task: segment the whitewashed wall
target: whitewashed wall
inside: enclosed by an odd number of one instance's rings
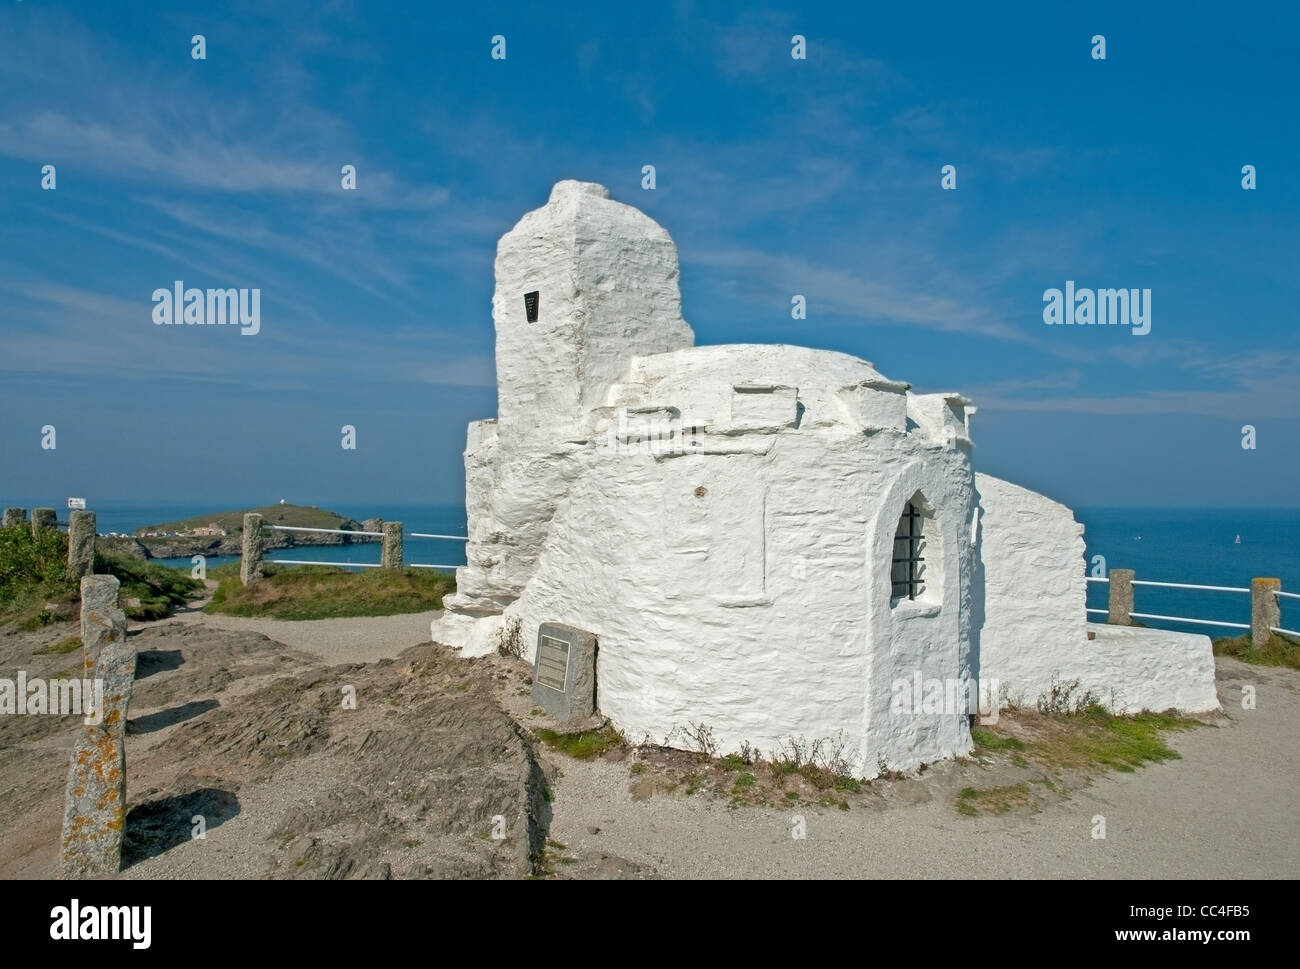
[[[668,233],[639,209],[611,200],[607,189],[597,184],[566,180],[555,184],[546,205],[528,213],[498,242],[493,302],[498,390],[498,420],[471,425],[465,454],[469,532],[466,566],[457,571],[457,594],[446,599],[447,615],[433,627],[434,639],[462,646],[470,638],[486,642],[498,623],[477,621],[498,612],[519,595],[532,573],[558,501],[566,494],[590,449],[590,412],[602,405],[611,383],[624,373],[634,356],[692,346],[695,336],[681,316],[677,249]],[[538,321],[527,322],[524,295],[539,292]]]
[[[1085,593],[1086,589],[1083,530],[1070,509],[1038,493],[979,472],[974,478],[979,507],[979,549],[973,602],[979,652],[974,663],[980,678],[999,680],[1011,700],[1030,705],[1051,686],[1052,677],[1075,665],[1075,658],[1086,637]]]
[[[1202,713],[1219,709],[1215,680],[1215,663],[1210,638],[1204,635],[1155,629],[1089,623],[1088,628],[1096,638],[1082,642],[1070,675],[1078,678],[1081,690],[1090,690],[1115,713],[1130,714],[1144,710],[1161,711],[1173,708],[1183,712]]]
[[[1031,707],[1056,684],[1078,683],[1076,696],[1088,691],[1117,713],[1176,708],[1190,713],[1217,709],[1212,650],[1208,636],[1087,623],[1086,615],[1086,568],[1082,525],[1076,522],[1070,509],[1042,495],[985,474],[975,474],[979,505],[979,561],[974,577],[975,666],[981,678],[998,680],[1007,700]]]
[[[889,384],[862,360],[797,347],[705,347],[637,361],[620,391],[643,405],[665,405],[685,414],[726,415],[694,442],[691,454],[655,455],[608,450],[584,470],[559,508],[532,581],[504,618],[518,618],[531,656],[540,622],[559,621],[589,630],[599,637],[597,696],[599,709],[631,737],[689,747],[684,732],[692,725],[707,724],[723,752],[747,742],[768,753],[792,738],[842,740],[858,774],[873,777],[880,765],[900,770],[970,750],[965,709],[934,715],[890,710],[891,684],[919,670],[927,677],[960,679],[969,656],[969,520],[973,491],[967,453],[918,431],[865,429],[858,414],[843,405],[838,390],[871,380]],[[943,555],[933,561],[932,602],[889,605],[894,530],[907,501],[919,490],[935,507]],[[769,425],[755,417],[767,412],[745,394],[742,423],[729,403],[736,386],[760,386],[777,374],[798,387],[799,421],[786,418],[783,392],[771,393]]]

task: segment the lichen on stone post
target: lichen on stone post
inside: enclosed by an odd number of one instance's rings
[[[6,507],[3,512],[2,528],[7,528],[22,526],[26,521],[26,509],[19,507]]]
[[[80,579],[81,608],[80,617],[85,669],[89,670],[95,665],[103,648],[109,644],[125,642],[127,627],[125,614],[118,606],[120,582],[114,575],[88,575]]]
[[[403,566],[403,524],[399,522],[384,522],[382,532],[382,542],[381,565],[383,569],[400,570]]]
[[[57,527],[57,516],[54,508],[33,508],[31,519],[31,529],[33,537],[38,537],[41,531]]]
[[[1110,569],[1109,574],[1109,597],[1107,623],[1112,624],[1129,626],[1133,624],[1131,614],[1134,608],[1133,583],[1136,571],[1128,569]]]
[[[255,513],[244,514],[240,575],[241,583],[246,586],[262,578],[263,570],[262,515]]]
[[[100,696],[100,708],[85,711],[89,723],[82,724],[74,744],[65,797],[65,810],[60,853],[60,871],[64,878],[90,878],[116,874],[120,867],[126,814],[125,729],[136,664],[136,649],[124,643],[111,643],[104,648],[94,669],[94,679],[102,683],[102,690],[91,693]]]
[[[1251,580],[1251,629],[1252,645],[1258,649],[1265,647],[1273,634],[1271,629],[1280,627],[1281,622],[1279,602],[1275,594],[1281,587],[1280,578],[1258,577]]]
[[[69,529],[68,568],[70,576],[79,579],[92,573],[96,532],[96,515],[93,511],[79,510],[72,510],[69,516]]]

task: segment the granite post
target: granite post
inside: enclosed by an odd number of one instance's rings
[[[33,537],[37,537],[41,530],[57,528],[57,516],[55,510],[51,508],[33,508],[31,519],[31,528]]]
[[[1133,581],[1135,577],[1135,571],[1130,569],[1110,569],[1109,574],[1109,582],[1108,623],[1128,626],[1134,624],[1131,615],[1134,608]]]
[[[6,507],[3,512],[3,518],[1,527],[6,528],[22,526],[26,521],[26,509],[19,507]]]
[[[1258,649],[1265,647],[1273,634],[1271,630],[1281,625],[1280,607],[1278,599],[1274,593],[1280,589],[1281,583],[1279,578],[1258,577],[1251,580],[1251,634],[1253,646]]]
[[[69,516],[69,526],[68,569],[71,576],[78,579],[91,574],[93,565],[96,531],[96,515],[93,511],[79,510],[72,510]]]
[[[403,524],[399,522],[385,522],[382,527],[382,542],[381,565],[383,569],[400,570],[403,565]]]
[[[262,578],[263,570],[262,515],[255,513],[246,513],[243,520],[242,551],[240,574],[241,583],[246,586]]]
[[[88,700],[84,686],[82,693],[84,720],[74,743],[66,791],[59,870],[64,878],[89,878],[114,875],[119,871],[126,815],[125,730],[136,665],[136,648],[123,642],[106,645],[94,668],[94,687]]]
[[[125,614],[118,606],[120,583],[114,575],[87,575],[80,579],[81,607],[81,631],[85,669],[89,670],[96,664],[103,648],[109,644],[122,643],[126,638],[127,626]]]

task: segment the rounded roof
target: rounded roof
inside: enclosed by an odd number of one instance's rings
[[[866,383],[902,390],[909,385],[885,378],[869,361],[841,352],[782,344],[727,344],[693,347],[632,359],[629,376],[632,382],[699,385],[703,384],[793,386],[805,390],[820,388],[834,391],[844,387]]]

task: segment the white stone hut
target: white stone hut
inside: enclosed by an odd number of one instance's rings
[[[475,656],[494,650],[502,631],[517,626],[530,657],[542,622],[564,622],[597,637],[596,706],[631,738],[687,746],[686,733],[706,726],[724,753],[748,743],[767,753],[793,738],[839,744],[861,777],[966,753],[971,747],[965,684],[994,681],[1003,701],[1031,702],[1055,681],[1078,680],[1117,709],[1214,709],[1213,663],[1206,637],[1087,624],[1082,531],[1069,510],[1042,496],[972,471],[971,402],[957,393],[920,394],[846,354],[784,345],[694,346],[694,333],[681,316],[676,246],[663,228],[598,185],[565,180],[498,243],[494,305],[499,418],[470,424],[466,453],[468,557],[432,638]]]

